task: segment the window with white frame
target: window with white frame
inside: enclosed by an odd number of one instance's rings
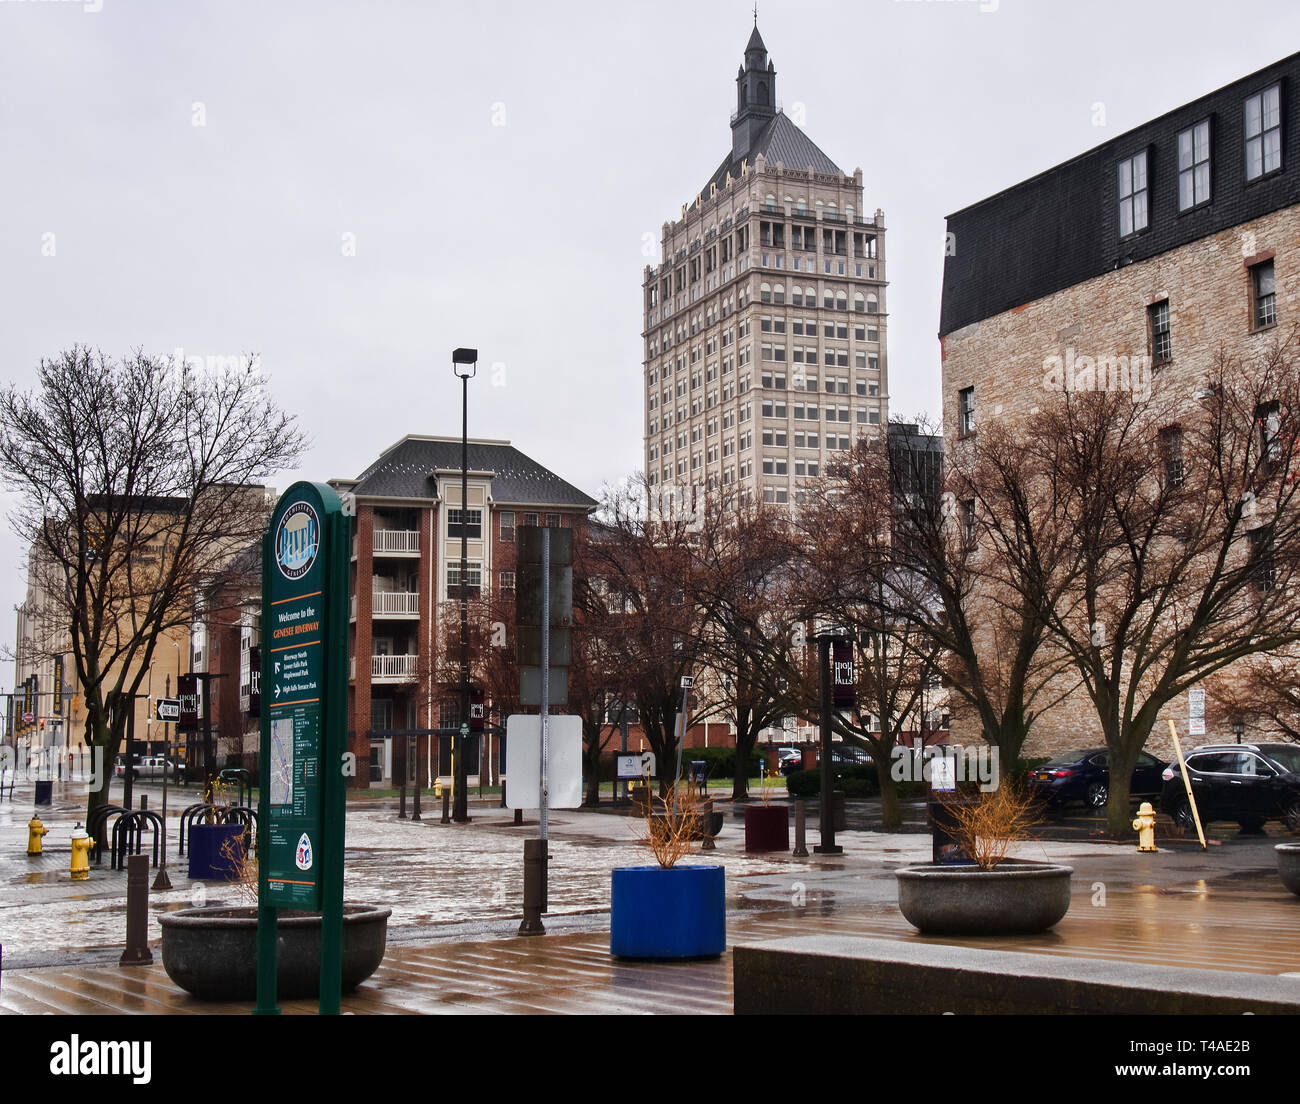
[[[1210,123],[1205,120],[1181,132],[1178,137],[1178,172],[1179,210],[1186,210],[1210,201]]]
[[[1147,151],[1142,151],[1119,163],[1118,169],[1118,183],[1120,236],[1125,237],[1148,227]]]
[[[1279,169],[1281,165],[1280,85],[1275,85],[1245,100],[1246,180],[1253,180]]]

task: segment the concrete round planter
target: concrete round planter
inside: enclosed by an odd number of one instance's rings
[[[789,807],[784,805],[746,805],[744,812],[745,852],[790,851],[789,820]]]
[[[1275,846],[1279,876],[1286,888],[1295,894],[1300,895],[1300,843],[1284,843]]]
[[[1036,933],[1047,930],[1063,918],[1069,908],[1072,867],[1049,864],[1006,860],[992,870],[982,871],[972,866],[925,864],[898,870],[899,907],[906,919],[925,934],[1003,935]]]
[[[677,866],[666,868],[655,866],[616,868],[612,871],[611,952],[614,956],[643,959],[671,959],[717,957],[726,950],[725,893],[725,869],[721,866]]]
[[[173,982],[199,999],[216,1001],[231,1000],[250,1001],[256,999],[257,917],[254,907],[212,907],[177,910],[160,916],[163,967]],[[321,938],[321,914],[281,911],[277,926],[277,995],[282,1001],[318,997]],[[348,992],[372,975],[382,960],[386,944],[386,926],[391,909],[349,904],[343,909],[342,988]]]

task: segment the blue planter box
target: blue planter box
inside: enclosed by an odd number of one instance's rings
[[[238,824],[195,824],[191,826],[189,835],[188,878],[195,880],[234,880],[238,874],[232,862],[223,852],[223,845],[227,839],[236,840],[246,831],[246,825]]]
[[[656,865],[612,870],[611,953],[620,957],[658,959],[717,957],[726,950],[725,891],[724,868],[720,866],[679,866],[668,869]]]

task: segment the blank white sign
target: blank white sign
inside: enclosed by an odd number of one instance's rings
[[[540,776],[541,718],[537,715],[512,715],[507,720],[506,769],[506,807],[512,809],[538,809],[540,800]],[[558,715],[548,717],[549,760],[548,765],[548,809],[577,808],[582,805],[582,722],[579,716]]]

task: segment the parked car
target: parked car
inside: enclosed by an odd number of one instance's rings
[[[1257,831],[1270,819],[1282,820],[1292,832],[1300,832],[1300,744],[1253,743],[1249,744],[1210,744],[1196,747],[1185,756],[1188,775],[1202,824],[1217,820],[1236,821],[1244,831]],[[1164,769],[1161,808],[1188,832],[1195,831],[1192,810],[1178,765],[1174,764]]]
[[[1031,771],[1027,779],[1031,792],[1036,797],[1058,807],[1073,802],[1081,802],[1093,808],[1104,808],[1109,796],[1109,751],[1105,747],[1068,752]],[[1162,774],[1169,764],[1141,751],[1130,779],[1130,796],[1136,799],[1150,799],[1160,795],[1164,785]]]
[[[181,767],[175,762],[170,763],[162,756],[136,756],[134,777],[138,779],[162,779],[166,771],[170,780],[178,780]],[[119,778],[125,775],[126,756],[119,754],[114,761],[114,776]]]
[[[841,744],[832,744],[832,762],[867,766],[874,765],[874,759],[867,751],[854,745]]]
[[[802,769],[803,756],[800,750],[796,748],[784,747],[778,749],[777,768],[781,774],[785,776],[796,770]]]

